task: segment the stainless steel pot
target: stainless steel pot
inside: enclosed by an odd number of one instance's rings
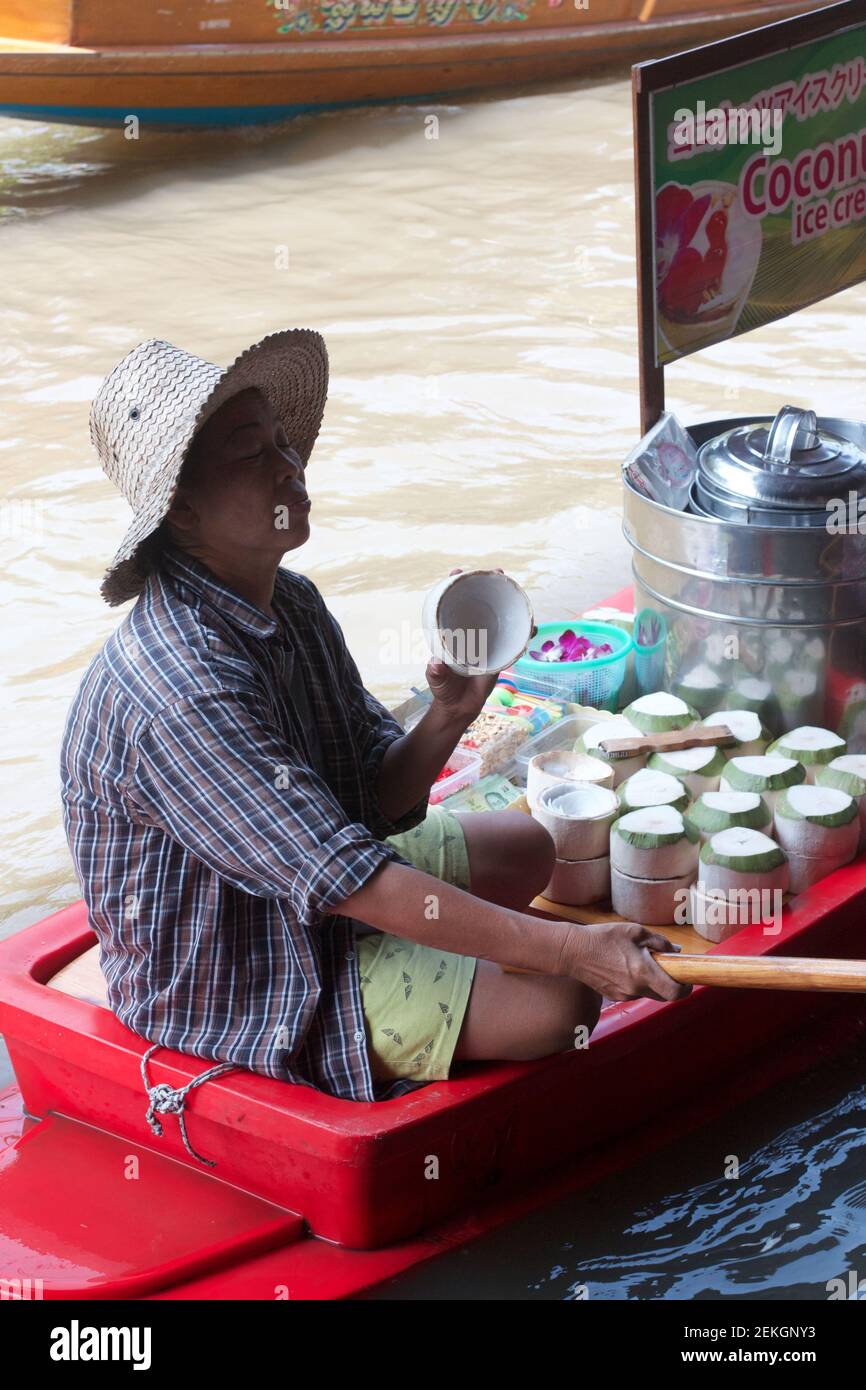
[[[856,497],[866,498],[866,423],[831,418],[805,419],[795,411],[773,435],[774,422],[739,418],[702,423],[687,430],[699,450],[699,468],[689,512],[677,512],[643,497],[624,477],[624,532],[632,548],[636,612],[645,618],[634,658],[641,691],[663,688],[679,693],[706,713],[725,707],[756,708],[773,734],[807,723],[841,730],[854,751],[866,751],[866,535],[857,531]],[[847,505],[854,493],[854,529],[835,530],[827,503]]]

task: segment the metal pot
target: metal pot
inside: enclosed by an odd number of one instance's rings
[[[705,714],[720,708],[756,708],[773,734],[807,723],[841,730],[853,751],[866,751],[866,539],[855,527],[844,532],[829,525],[831,501],[847,504],[851,494],[866,496],[866,423],[823,417],[785,407],[774,420],[728,419],[689,427],[688,432],[700,452],[689,512],[674,511],[643,496],[624,477],[624,532],[632,548],[636,613],[646,612],[645,631],[665,633],[663,673],[656,662],[641,662],[640,630],[636,635],[635,665],[641,690],[664,688],[681,694]]]
[[[699,451],[697,474],[691,490],[690,508],[694,513],[750,525],[790,527],[815,526],[827,531],[829,503],[866,484],[866,454],[855,442],[820,428],[814,412],[785,405],[774,420],[736,426],[705,442]]]

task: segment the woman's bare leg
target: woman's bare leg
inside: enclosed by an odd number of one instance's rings
[[[454,1056],[456,1060],[532,1060],[574,1047],[578,1040],[577,1029],[583,1025],[585,1038],[596,1026],[601,1005],[601,996],[579,982],[561,977],[505,972],[494,962],[479,960],[469,1002]],[[471,891],[480,898],[523,911],[548,883],[556,856],[552,838],[540,823],[518,810],[481,813],[458,813],[465,836],[471,872]]]
[[[548,883],[554,866],[555,850],[552,838],[540,823],[520,811],[492,811],[473,813],[454,813],[460,820],[466,843],[471,875],[471,893],[485,900],[523,910]]]
[[[601,999],[595,991],[577,981],[562,977],[504,972],[496,963],[479,959],[467,1008],[453,1060],[532,1060],[575,1047],[586,1040],[598,1021]],[[576,1033],[581,1024],[586,1031]]]

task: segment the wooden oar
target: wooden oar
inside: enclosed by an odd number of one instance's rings
[[[680,983],[742,988],[785,990],[817,990],[855,992],[866,992],[866,961],[770,956],[757,957],[728,955],[717,956],[691,953],[652,952],[654,959],[672,978]]]

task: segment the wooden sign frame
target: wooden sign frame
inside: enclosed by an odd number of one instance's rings
[[[652,161],[651,97],[655,92],[705,77],[827,37],[866,22],[866,0],[841,0],[824,8],[668,57],[641,63],[632,67],[632,86],[637,267],[640,400],[641,435],[645,434],[660,417],[665,405],[664,365],[656,363],[656,281]]]

